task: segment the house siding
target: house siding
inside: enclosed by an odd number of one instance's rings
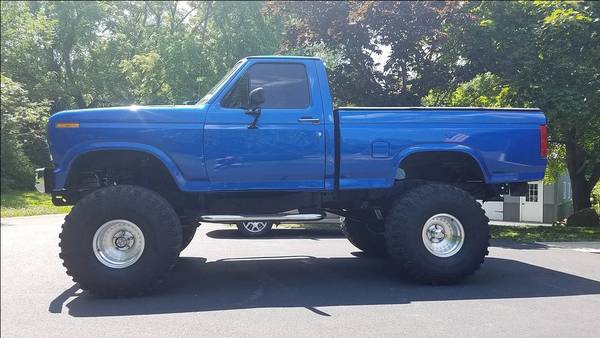
[[[514,196],[504,195],[503,216],[503,221],[520,221],[520,198]]]
[[[556,219],[557,221],[557,215],[555,206],[552,204],[544,204],[543,207],[543,223],[553,223]]]
[[[542,223],[552,223],[556,220],[557,214],[557,209],[555,205],[557,198],[557,192],[556,185],[552,184],[548,185],[544,184],[543,195],[543,212]]]

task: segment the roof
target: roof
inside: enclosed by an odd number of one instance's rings
[[[315,56],[297,56],[277,55],[266,55],[262,56],[249,56],[245,58],[250,59],[283,59],[300,60],[304,60],[308,59],[313,60],[320,60],[320,58]]]

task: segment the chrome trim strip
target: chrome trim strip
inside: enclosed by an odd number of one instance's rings
[[[214,222],[218,223],[229,222],[260,221],[313,221],[320,220],[325,218],[325,214],[294,214],[290,215],[286,214],[280,214],[270,215],[207,215],[201,216],[201,220],[207,222]]]

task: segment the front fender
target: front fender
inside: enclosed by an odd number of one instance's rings
[[[138,151],[146,153],[155,157],[163,163],[180,189],[184,188],[185,180],[181,171],[172,159],[163,151],[155,147],[145,144],[140,143],[118,142],[96,142],[92,143],[81,144],[69,150],[65,155],[59,167],[55,168],[54,172],[55,178],[55,183],[54,190],[60,190],[65,188],[66,181],[73,163],[82,155],[97,151],[114,150],[121,150]]]

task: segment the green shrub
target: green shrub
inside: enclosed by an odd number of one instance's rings
[[[22,89],[21,85],[0,74],[1,96],[0,100],[1,122],[1,173],[0,177],[2,190],[13,189],[32,189],[34,182],[34,175],[32,159],[36,159],[34,165],[42,166],[48,163],[48,152],[45,144],[48,109],[48,102],[33,103],[29,101],[26,90]]]

